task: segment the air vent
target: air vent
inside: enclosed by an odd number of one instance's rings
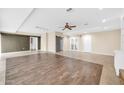
[[[72,8],[69,8],[65,10],[68,12],[72,11]]]

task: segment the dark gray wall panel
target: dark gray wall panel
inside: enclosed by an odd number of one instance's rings
[[[2,53],[8,52],[12,52],[21,51],[29,50],[29,36],[18,35],[6,34],[2,34],[1,37],[2,41],[1,39],[2,43]]]

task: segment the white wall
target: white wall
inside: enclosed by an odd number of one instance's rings
[[[54,53],[56,52],[56,34],[58,36],[62,36],[62,33],[50,32],[46,33],[41,34],[41,51],[55,52]],[[63,42],[64,42],[64,41],[63,40]]]
[[[48,34],[47,33],[43,33],[42,35],[41,33],[41,51],[47,51],[48,41]]]
[[[56,33],[54,32],[49,32],[48,35],[48,51],[51,52],[56,52]]]
[[[92,52],[92,39],[91,35],[85,35],[82,37],[82,41],[84,46],[81,48],[83,48],[83,52]]]
[[[120,39],[121,35],[121,31],[119,30],[115,30],[115,31],[101,32],[92,33],[90,34],[92,37],[92,52],[94,53],[108,55],[114,55],[114,51],[117,50],[121,49],[120,48],[121,38]]]
[[[120,30],[116,30],[114,31],[98,32],[89,33],[85,34],[82,34],[82,36],[78,36],[79,40],[79,51],[84,52],[90,52],[99,54],[110,55],[114,55],[114,51],[117,50],[121,49],[120,48],[120,43],[121,37],[120,39],[121,33],[120,35],[121,31]],[[65,37],[64,37],[64,48],[65,52],[67,50],[69,50],[69,45],[70,47],[69,42],[69,38]],[[89,40],[87,40],[87,35],[90,35],[91,37],[91,41]],[[86,36],[86,38],[84,41],[84,37]]]
[[[70,42],[69,41],[69,37],[68,36],[64,36],[63,41],[63,51],[68,51],[69,50],[69,46]]]

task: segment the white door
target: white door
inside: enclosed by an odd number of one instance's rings
[[[92,50],[92,45],[91,36],[90,35],[87,35],[83,36],[83,52],[91,52]]]
[[[38,50],[38,37],[30,37],[30,50]]]

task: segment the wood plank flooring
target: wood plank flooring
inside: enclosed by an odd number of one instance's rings
[[[98,64],[88,62],[75,59],[55,54],[45,53],[38,53],[40,54],[36,54],[24,56],[20,57],[10,58],[6,60],[6,78],[5,83],[8,85],[85,85],[83,84],[90,85],[99,84],[103,66]]]

